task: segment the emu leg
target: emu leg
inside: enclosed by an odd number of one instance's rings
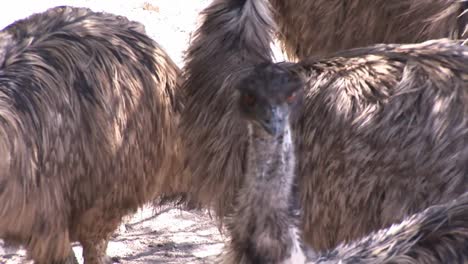
[[[79,264],[79,263],[75,255],[73,250],[71,249],[70,253],[65,260],[61,261],[54,261],[50,263],[52,264]]]
[[[85,243],[81,243],[83,244],[83,252],[84,264],[108,264],[119,263],[118,259],[107,256],[106,251],[108,243],[108,239],[103,239],[99,241],[90,241]]]
[[[109,239],[118,227],[122,219],[122,215],[119,210],[112,209],[111,205],[105,206],[103,201],[98,201],[94,207],[81,214],[76,226],[74,228],[77,239],[81,244],[83,248],[83,254],[84,264],[103,264],[116,263],[117,261],[107,256],[106,252]]]
[[[79,264],[76,258],[69,239],[68,232],[64,232],[57,235],[47,236],[33,236],[30,240],[30,244],[28,247],[28,257],[34,260],[34,264]]]
[[[65,261],[64,264],[79,264],[78,260],[77,259],[73,250],[72,249],[69,255]]]
[[[48,261],[43,261],[41,262],[35,261],[34,264],[79,264],[79,263],[73,251],[71,251],[70,255],[65,258],[64,260]]]

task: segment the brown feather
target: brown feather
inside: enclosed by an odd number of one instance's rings
[[[125,215],[130,213],[159,194],[172,190],[177,178],[173,178],[178,156],[176,131],[177,113],[181,106],[174,94],[179,70],[162,48],[145,34],[143,25],[109,13],[95,13],[88,9],[62,6],[50,9],[15,22],[0,32],[0,177],[0,236],[8,241],[26,246],[29,256],[39,263],[49,263],[64,260],[70,253],[70,241],[80,241],[84,248],[85,263],[103,263],[107,240]]]
[[[421,212],[408,217],[403,221],[388,228],[371,234],[350,244],[342,244],[332,250],[310,260],[307,264],[349,264],[353,263],[372,264],[378,263],[387,264],[432,264],[441,263],[462,264],[468,262],[468,195],[465,194],[454,200],[443,204],[432,206]]]
[[[289,59],[300,59],[315,55],[324,55],[343,50],[381,43],[417,43],[426,40],[449,37],[453,38],[468,37],[464,32],[468,19],[468,14],[464,13],[467,3],[459,0],[399,0],[395,1],[379,0],[368,1],[364,0],[350,0],[346,1],[338,0],[269,0],[273,8],[276,21],[278,25],[279,32],[278,36]]]
[[[468,48],[446,39],[411,45],[377,45],[336,54],[320,60],[308,59],[291,68],[308,78],[304,112],[295,127],[298,150],[299,180],[297,187],[304,212],[302,229],[307,243],[317,250],[332,248],[342,241],[349,241],[402,220],[406,216],[417,212],[431,205],[448,201],[465,191],[468,151],[465,147],[468,139],[467,102]],[[230,212],[245,171],[245,155],[247,132],[234,112],[233,87],[246,70],[256,63],[264,62],[270,51],[264,40],[272,37],[270,29],[275,24],[257,25],[249,40],[238,28],[242,26],[231,14],[245,18],[242,12],[225,4],[222,13],[210,8],[205,13],[205,19],[188,51],[183,90],[187,108],[183,111],[181,129],[187,177],[192,179],[193,195],[204,207],[213,206],[220,219]],[[271,13],[253,13],[260,17],[270,17]],[[260,4],[265,2],[252,0],[244,2]],[[268,21],[266,19],[250,18],[255,21]],[[223,13],[230,13],[229,19]],[[217,6],[224,2],[216,1]],[[256,56],[263,52],[265,56]]]
[[[250,0],[235,0],[231,1],[215,1],[202,12],[204,21],[200,28],[195,32],[193,40],[187,53],[184,75],[184,82],[179,97],[184,99],[185,108],[181,117],[181,138],[184,144],[185,164],[185,178],[190,179],[196,199],[203,204],[208,204],[213,201],[217,212],[222,215],[228,212],[235,195],[235,191],[240,184],[244,170],[243,165],[247,131],[238,118],[230,118],[233,114],[233,89],[230,81],[234,81],[248,69],[259,62],[269,61],[271,56],[270,43],[270,36],[274,26],[270,19],[269,7],[264,5],[264,1]]]

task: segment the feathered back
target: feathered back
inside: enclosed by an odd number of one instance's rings
[[[279,37],[287,54],[290,59],[301,59],[314,55],[327,55],[338,51],[381,43],[416,43],[432,39],[445,38],[449,37],[453,38],[468,37],[464,34],[468,14],[461,15],[466,9],[466,1],[452,0],[400,0],[396,1],[378,0],[371,1],[363,0],[352,0],[348,1],[336,0],[316,0],[312,1],[302,0],[269,0],[275,12],[275,19],[279,28]]]
[[[456,42],[445,39],[407,45],[383,44],[341,52],[326,58],[305,60],[293,67],[308,78],[304,109],[295,129],[297,138],[299,187],[303,209],[303,224],[306,241],[317,249],[327,249],[335,246],[338,241],[347,241],[399,221],[406,215],[415,213],[431,205],[448,201],[466,191],[468,151],[466,147],[468,140],[468,103],[468,48]]]
[[[27,247],[37,262],[46,263],[62,258],[69,246],[68,240],[81,239],[83,211],[88,210],[86,216],[92,216],[92,212],[98,212],[101,217],[94,222],[101,230],[107,223],[112,232],[114,220],[134,210],[168,187],[163,186],[173,175],[177,153],[176,140],[177,111],[182,106],[175,96],[179,69],[160,46],[145,34],[143,25],[112,14],[92,12],[89,8],[56,7],[15,22],[0,32],[0,237],[11,236]],[[100,227],[101,221],[108,221]]]
[[[458,198],[445,204],[435,205],[406,219],[400,223],[369,235],[355,242],[347,244],[342,244],[335,249],[323,254],[315,260],[306,263],[313,264],[362,263],[403,264],[432,264],[441,263],[462,264],[468,262],[468,194],[464,194]]]

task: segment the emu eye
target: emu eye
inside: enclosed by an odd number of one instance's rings
[[[246,105],[253,106],[251,105],[255,104],[256,99],[253,95],[249,94],[243,94],[242,96],[242,100]]]
[[[293,93],[286,98],[286,101],[289,103],[295,102],[294,101],[296,97],[296,93],[295,92]]]

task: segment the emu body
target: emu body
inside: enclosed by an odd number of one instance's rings
[[[360,0],[343,1],[339,0],[292,0],[288,1],[278,0],[269,0],[273,8],[275,20],[278,25],[278,36],[287,54],[290,59],[302,59],[314,55],[328,55],[338,51],[367,46],[380,43],[416,43],[428,40],[442,38],[464,38],[468,37],[464,32],[468,21],[468,14],[463,12],[467,10],[467,2],[455,0],[400,0],[396,1],[376,0],[372,1]]]
[[[296,140],[298,173],[297,190],[303,210],[302,229],[306,242],[317,251],[333,248],[340,242],[353,240],[402,220],[406,216],[438,203],[445,202],[465,192],[468,155],[467,143],[468,49],[457,42],[444,39],[411,45],[376,45],[335,54],[325,58],[304,60],[290,68],[307,78],[303,112],[293,125],[293,135]],[[264,1],[227,1],[217,1],[204,12],[204,19],[188,50],[185,69],[185,80],[182,89],[185,106],[181,116],[181,131],[184,148],[186,177],[191,178],[192,194],[203,207],[213,207],[221,220],[232,212],[232,206],[246,173],[246,156],[248,132],[235,112],[235,92],[233,87],[244,69],[269,60],[273,24],[269,8]]]
[[[389,264],[428,264],[445,263],[462,264],[468,262],[468,195],[464,194],[452,201],[442,204],[432,206],[423,211],[406,218],[400,223],[371,234],[363,238],[348,244],[342,244],[330,251],[308,260],[306,264],[342,264],[353,263],[372,264],[376,263]]]
[[[183,72],[184,80],[178,96],[184,100],[184,109],[181,115],[180,129],[185,159],[184,177],[190,182],[193,188],[191,192],[193,200],[205,206],[216,200],[215,206],[217,214],[222,215],[230,213],[236,192],[240,186],[245,165],[243,153],[246,151],[247,131],[241,120],[235,115],[235,99],[232,83],[244,69],[265,62],[269,62],[272,54],[270,47],[271,35],[272,23],[268,8],[264,1],[250,0],[245,1],[241,0],[226,1],[218,0],[204,10],[204,21],[197,31],[186,56],[185,68]]]
[[[255,67],[249,75],[236,87],[239,91],[239,112],[248,129],[248,145],[246,157],[247,162],[245,178],[237,197],[233,215],[230,219],[228,226],[231,238],[227,253],[223,258],[222,263],[304,263],[305,257],[301,247],[298,231],[290,211],[292,186],[295,178],[295,156],[290,123],[295,111],[299,110],[302,94],[303,84],[299,78],[277,65],[271,64],[263,64]]]
[[[295,126],[298,152],[299,188],[304,212],[303,227],[306,241],[316,249],[332,248],[339,241],[348,241],[400,221],[406,216],[417,212],[435,204],[446,202],[465,192],[467,188],[468,134],[468,109],[466,101],[468,97],[468,49],[457,42],[445,40],[439,40],[410,45],[378,45],[339,53],[330,58],[318,60],[304,60],[294,67],[309,78],[306,91],[304,111]]]
[[[70,241],[79,241],[83,246],[84,261],[88,264],[104,263],[108,260],[105,254],[108,239],[123,217],[163,192],[171,190],[177,152],[175,135],[177,103],[173,95],[179,70],[161,47],[147,36],[142,25],[112,14],[92,12],[88,9],[62,6],[50,9],[14,23],[0,32],[0,174],[0,237],[8,242],[26,246],[28,256],[38,263],[60,263],[72,255]]]

